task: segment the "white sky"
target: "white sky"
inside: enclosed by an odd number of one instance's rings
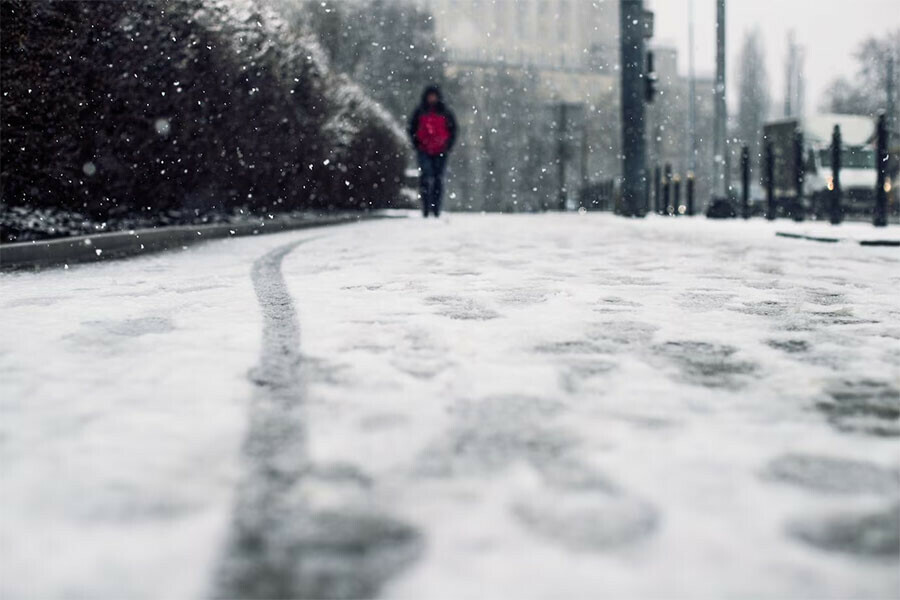
[[[767,64],[774,109],[780,110],[783,104],[784,72],[788,31],[795,29],[798,43],[806,47],[806,102],[808,111],[816,109],[824,91],[835,76],[844,75],[852,76],[857,69],[853,55],[860,41],[872,35],[880,36],[900,26],[900,0],[729,0],[727,7],[727,40],[729,104],[735,104],[736,64],[745,32],[759,25],[766,45]],[[688,0],[647,0],[646,5],[656,13],[656,42],[674,45],[679,49],[681,69],[686,75],[688,68]],[[693,0],[695,17],[695,50],[697,74],[712,75],[715,68],[715,0]]]

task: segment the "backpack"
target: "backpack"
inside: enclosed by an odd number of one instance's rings
[[[416,133],[416,140],[420,149],[427,154],[433,156],[439,155],[447,150],[450,138],[450,133],[448,125],[448,120],[445,115],[435,112],[426,112],[420,116],[418,126]]]

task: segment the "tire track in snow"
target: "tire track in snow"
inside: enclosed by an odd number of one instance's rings
[[[284,257],[308,239],[277,247],[253,263],[252,278],[263,319],[263,346],[259,364],[249,375],[257,387],[251,406],[250,421],[243,448],[244,476],[239,485],[225,550],[214,575],[212,595],[218,598],[339,598],[370,597],[376,594],[381,583],[417,556],[422,545],[418,532],[410,526],[373,511],[366,502],[371,482],[352,465],[313,465],[308,455],[303,409],[306,392],[301,370],[300,331],[297,315],[281,270]]]

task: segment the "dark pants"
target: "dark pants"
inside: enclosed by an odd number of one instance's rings
[[[420,173],[420,195],[423,213],[426,218],[430,211],[436,217],[440,216],[443,190],[443,175],[447,158],[446,154],[434,156],[419,151],[418,158]]]

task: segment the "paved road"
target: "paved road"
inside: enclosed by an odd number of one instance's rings
[[[895,249],[819,244],[775,238],[770,224],[652,219],[636,223],[603,216],[451,216],[450,222],[377,222],[312,232],[216,242],[177,253],[0,279],[4,337],[0,342],[2,495],[0,589],[5,596],[217,596],[564,597],[885,597],[900,594],[900,463],[897,440],[900,435],[900,254]]]

